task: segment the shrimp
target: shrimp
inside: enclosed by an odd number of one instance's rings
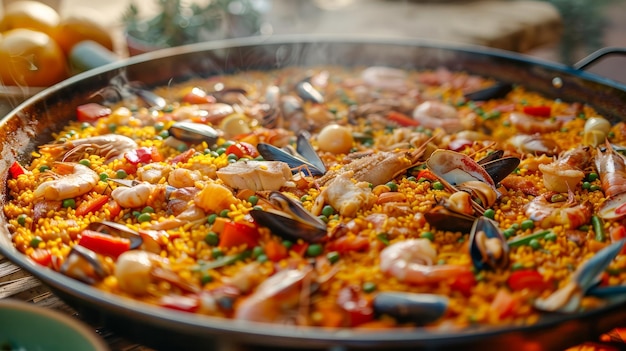
[[[77,163],[57,162],[55,165],[55,179],[43,182],[34,191],[34,197],[49,200],[58,201],[79,196],[91,191],[97,184],[99,180],[98,174],[88,167]]]
[[[427,284],[436,283],[462,275],[471,272],[470,268],[466,266],[446,264],[442,265],[435,264],[437,257],[437,252],[428,239],[421,238],[406,240],[392,244],[381,251],[380,256],[380,267],[382,271],[398,279],[398,280],[412,284]]]
[[[134,150],[138,148],[137,143],[132,139],[123,135],[111,134],[97,136],[79,139],[69,140],[61,144],[46,144],[39,147],[42,151],[61,156],[63,161],[77,160],[83,158],[82,152],[92,154],[97,154],[104,158],[108,162],[121,157],[128,151]]]
[[[153,191],[155,187],[154,185],[144,182],[138,184],[131,187],[127,187],[121,186],[113,190],[111,193],[112,198],[123,208],[134,208],[144,206],[148,202],[149,198]]]
[[[601,186],[607,199],[601,206],[598,211],[600,217],[606,219],[617,219],[626,215],[626,179],[626,162],[625,158],[614,150],[611,145],[607,143],[607,150],[604,152],[598,151],[594,161],[601,180]]]
[[[168,184],[176,188],[193,187],[196,181],[200,180],[202,178],[202,174],[198,171],[181,168],[176,168],[169,173],[168,178]]]
[[[315,202],[311,212],[317,215],[321,213],[323,206],[327,202],[338,211],[340,215],[350,217],[354,216],[359,209],[369,209],[375,203],[376,198],[371,189],[368,182],[359,182],[355,183],[350,179],[354,172],[347,172],[338,176],[320,193]]]
[[[586,200],[581,203],[577,203],[573,192],[569,190],[567,201],[550,202],[555,192],[548,192],[538,196],[526,205],[525,212],[530,219],[538,223],[541,228],[550,228],[557,225],[569,226],[569,228],[577,228],[589,222],[593,212],[593,206],[590,201]]]
[[[301,311],[298,307],[307,308],[306,300],[309,297],[312,278],[312,270],[287,269],[278,272],[267,279],[256,288],[254,292],[241,302],[237,308],[234,317],[235,319],[260,322],[277,323],[287,324],[295,322],[302,325],[303,321],[299,316]]]
[[[560,192],[565,192],[573,188],[586,176],[582,170],[586,167],[590,160],[590,147],[586,146],[580,146],[567,151],[559,158],[549,164],[539,164],[538,167],[543,174],[543,178],[544,184],[548,190]]]
[[[462,118],[459,113],[454,107],[438,101],[426,101],[416,107],[413,111],[413,119],[419,121],[422,126],[432,129],[438,128],[442,128],[448,133],[454,133],[459,132],[465,129],[471,129],[471,121],[470,117]]]
[[[519,131],[523,133],[532,134],[537,133],[542,134],[556,131],[560,129],[563,123],[562,120],[542,117],[534,117],[524,113],[518,112],[512,112],[509,117],[511,124]]]

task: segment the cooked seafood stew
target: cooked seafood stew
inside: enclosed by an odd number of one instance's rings
[[[598,308],[624,295],[626,275],[625,228],[621,219],[626,213],[626,162],[622,154],[626,144],[626,123],[613,124],[585,103],[549,99],[520,85],[508,85],[475,75],[443,69],[412,71],[380,66],[358,67],[313,66],[224,74],[148,90],[128,89],[117,102],[86,103],[77,107],[75,119],[32,154],[31,164],[13,163],[7,186],[9,198],[3,208],[16,249],[43,266],[113,294],[169,309],[239,320],[331,328],[363,328],[380,329],[413,327],[454,328],[476,325],[530,325],[547,313],[573,313]]]

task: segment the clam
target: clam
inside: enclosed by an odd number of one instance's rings
[[[307,242],[320,242],[327,234],[327,227],[326,223],[306,210],[302,205],[280,192],[276,191],[272,191],[268,197],[269,203],[273,206],[264,210],[257,209],[253,209],[250,214],[258,224],[267,227],[275,233],[286,239],[293,240],[302,239]]]
[[[380,292],[374,297],[373,306],[375,313],[379,315],[387,315],[393,317],[400,322],[410,322],[422,325],[434,322],[443,316],[448,308],[449,302],[447,297],[439,295],[422,293],[390,292]]]
[[[198,123],[187,121],[181,121],[173,124],[169,129],[169,134],[176,139],[187,142],[196,143],[206,142],[210,146],[214,145],[217,141],[220,135],[220,133],[212,127],[205,124]]]
[[[474,222],[470,232],[469,245],[470,255],[474,265],[478,270],[489,269],[503,269],[507,267],[509,263],[509,248],[505,238],[497,223],[486,217],[482,216],[477,218]]]
[[[613,260],[621,251],[626,241],[626,239],[622,239],[604,248],[596,253],[592,258],[580,265],[571,278],[569,282],[545,298],[539,298],[535,300],[534,305],[538,310],[553,312],[563,312],[570,313],[575,312],[579,309],[582,297],[586,295],[592,287],[596,286],[599,282],[602,274]]]
[[[483,101],[493,99],[502,98],[506,96],[512,89],[512,85],[510,83],[506,83],[498,82],[491,86],[475,91],[465,94],[464,97],[467,100],[479,101]]]
[[[279,161],[287,163],[294,173],[302,171],[307,174],[312,175],[322,175],[326,173],[326,167],[309,142],[309,135],[305,132],[301,132],[298,136],[295,150],[291,147],[278,148],[270,144],[260,143],[257,145],[257,149],[264,159],[271,161]]]

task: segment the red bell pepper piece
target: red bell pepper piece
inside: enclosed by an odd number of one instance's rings
[[[100,254],[116,258],[123,253],[130,250],[130,240],[126,238],[118,237],[86,229],[82,231],[78,244]]]
[[[538,271],[530,269],[525,269],[512,272],[507,281],[508,286],[515,291],[524,290],[522,289],[540,290],[544,289],[548,287],[548,282],[544,281],[543,276]]]
[[[451,289],[459,292],[463,295],[467,297],[471,296],[472,288],[476,285],[476,281],[475,277],[473,273],[469,271],[456,275],[450,285]]]
[[[308,248],[309,244],[305,242],[301,242],[303,243],[295,243],[292,245],[290,250],[293,252],[297,253],[298,255],[303,257],[305,254]]]
[[[158,151],[155,147],[140,147],[140,148],[125,153],[124,158],[132,164],[136,165],[140,163],[146,164],[147,163],[161,161],[162,157]]]
[[[89,213],[95,212],[102,208],[109,200],[109,195],[100,195],[90,199],[86,201],[81,202],[78,206],[75,213],[79,216],[83,216]]]
[[[524,106],[522,111],[526,114],[534,116],[543,117],[549,117],[551,114],[551,107],[549,106]]]
[[[354,251],[359,252],[365,251],[369,248],[370,242],[369,238],[362,236],[347,235],[338,238],[328,244],[328,251],[336,251],[341,254]]]
[[[400,125],[404,127],[416,126],[420,125],[419,121],[416,120],[402,113],[395,111],[391,111],[386,115],[387,119]]]
[[[89,103],[82,105],[78,106],[76,110],[77,116],[78,121],[83,122],[93,123],[100,118],[108,116],[112,113],[111,109],[105,106],[95,103]]]
[[[372,321],[374,317],[374,313],[371,302],[361,293],[360,289],[350,286],[341,289],[338,294],[337,301],[338,305],[347,313],[350,326],[357,326]]]
[[[16,178],[20,175],[25,174],[26,170],[16,161],[15,160],[11,166],[10,165],[9,172],[12,178]]]
[[[517,302],[513,295],[504,289],[500,289],[496,294],[490,306],[491,309],[497,313],[499,317],[503,319],[513,315]]]
[[[244,245],[248,248],[254,248],[258,243],[259,235],[257,225],[250,223],[251,224],[236,222],[226,222],[222,231],[220,234],[220,238],[218,246],[220,248],[229,248]]]
[[[264,251],[269,260],[273,262],[277,262],[284,258],[288,257],[288,250],[283,244],[279,242],[274,240],[270,240],[270,241],[266,243],[264,247]]]
[[[615,227],[610,230],[609,235],[611,239],[612,242],[616,242],[626,237],[626,228],[622,225],[618,225],[620,226]],[[620,252],[620,254],[626,254],[626,246],[624,246]]]
[[[36,248],[29,256],[32,260],[41,265],[47,267],[51,264],[52,260],[52,256],[50,251],[48,249],[44,249]]]
[[[259,156],[259,153],[255,146],[249,143],[245,142],[238,142],[231,145],[226,149],[225,154],[233,154],[237,156],[237,158],[241,158],[245,156],[252,158]]]

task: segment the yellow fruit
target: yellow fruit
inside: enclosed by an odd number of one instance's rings
[[[87,40],[91,40],[96,42],[110,50],[114,50],[112,37],[104,25],[92,19],[97,18],[97,14],[90,14],[89,9],[85,9],[62,18],[55,32],[54,37],[61,47],[67,56],[74,45],[81,41]]]
[[[0,75],[1,83],[5,85],[16,86],[47,87],[68,77],[68,70],[65,55],[57,43],[45,33],[23,28],[17,28],[4,33],[0,43]]]
[[[0,30],[2,32],[17,28],[26,28],[38,31],[51,35],[56,29],[60,21],[60,17],[56,10],[45,4],[37,1],[25,0],[12,2],[5,7],[4,15],[0,21]]]

